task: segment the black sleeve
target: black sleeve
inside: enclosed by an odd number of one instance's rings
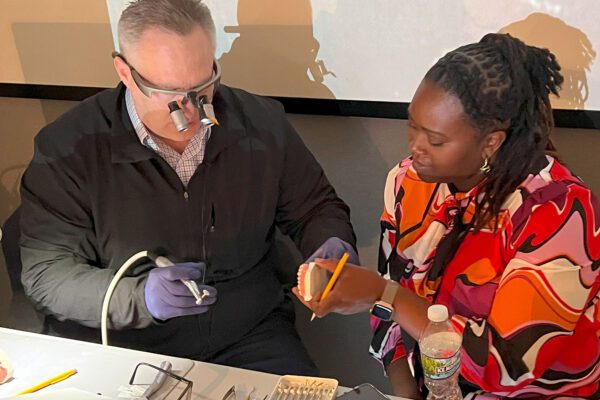
[[[284,139],[284,167],[281,177],[276,222],[283,233],[291,236],[305,258],[309,256],[326,240],[331,237],[337,237],[349,243],[356,249],[356,238],[350,220],[350,209],[338,196],[325,175],[323,169],[308,149],[282,112],[281,114]]]
[[[21,217],[21,232],[22,280],[25,291],[38,309],[61,320],[71,320],[89,327],[99,327],[102,302],[107,288],[115,272],[103,265],[98,254],[93,219],[90,209],[89,193],[86,189],[85,165],[73,146],[55,144],[56,136],[42,132],[36,138],[34,156],[23,177],[21,189],[22,202]],[[139,328],[150,325],[153,320],[145,307],[144,294],[145,276],[122,278],[113,295],[109,312],[109,327],[114,329]]]

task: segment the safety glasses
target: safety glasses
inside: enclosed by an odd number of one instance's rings
[[[149,98],[156,99],[167,103],[176,99],[180,99],[185,104],[188,98],[201,93],[212,85],[217,85],[221,77],[221,68],[217,60],[214,60],[213,65],[213,71],[210,79],[198,86],[185,91],[177,91],[164,89],[154,85],[140,75],[134,67],[125,59],[123,55],[115,51],[111,54],[113,58],[118,57],[122,59],[130,69],[132,74],[133,79],[137,86],[143,94]]]

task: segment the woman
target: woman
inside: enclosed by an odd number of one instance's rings
[[[488,34],[479,42],[461,47],[445,55],[429,70],[416,92],[409,108],[408,134],[412,155],[390,171],[385,188],[379,271],[383,276],[362,267],[347,265],[329,296],[321,302],[304,302],[320,317],[330,312],[351,313],[366,311],[391,290],[392,320],[388,322],[373,318],[374,336],[370,352],[384,364],[396,394],[415,398],[424,392],[417,340],[428,323],[426,310],[431,303],[446,304],[452,316],[452,323],[463,334],[461,388],[468,399],[486,392],[509,397],[552,397],[559,394],[571,397],[600,398],[600,308],[599,304],[600,268],[600,203],[583,183],[550,154],[555,152],[549,138],[553,125],[549,94],[557,94],[563,79],[554,56],[548,50],[531,47],[508,35]],[[320,266],[332,270],[336,261],[318,260]],[[386,279],[399,282],[397,290]]]

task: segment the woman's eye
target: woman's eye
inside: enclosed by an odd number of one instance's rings
[[[440,147],[444,145],[446,141],[438,135],[428,134],[427,136],[429,144],[434,147]]]

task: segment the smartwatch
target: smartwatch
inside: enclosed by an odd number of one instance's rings
[[[383,321],[392,321],[394,312],[393,302],[399,286],[397,282],[391,280],[387,280],[386,285],[384,291],[380,300],[376,302],[371,309],[371,314],[375,317]]]

